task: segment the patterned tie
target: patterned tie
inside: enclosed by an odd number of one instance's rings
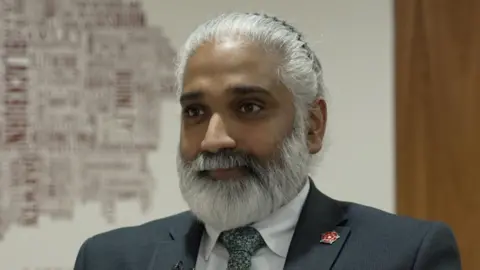
[[[227,270],[246,270],[250,269],[251,265],[251,259],[255,252],[266,245],[262,237],[259,232],[255,229],[251,227],[244,227],[226,231],[221,233],[219,237],[220,242],[223,244],[228,251],[230,256],[229,257]]]

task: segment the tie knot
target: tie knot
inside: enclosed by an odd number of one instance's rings
[[[241,251],[246,252],[251,256],[258,250],[266,245],[261,235],[255,228],[251,227],[242,227],[226,231],[221,233],[219,237],[221,243],[223,244],[230,254]]]

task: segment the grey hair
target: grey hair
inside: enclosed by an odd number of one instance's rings
[[[273,50],[283,57],[278,72],[280,81],[290,90],[294,97],[294,103],[298,116],[305,122],[308,110],[314,101],[325,96],[325,88],[323,82],[322,68],[317,57],[304,40],[302,34],[289,24],[272,16],[256,13],[227,13],[219,16],[199,26],[188,38],[183,48],[178,54],[176,75],[177,81],[177,94],[180,95],[183,89],[183,75],[188,60],[195,52],[198,47],[207,42],[221,42],[226,40],[239,38],[259,44],[269,51]]]

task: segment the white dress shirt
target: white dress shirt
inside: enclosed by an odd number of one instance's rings
[[[276,270],[283,269],[288,251],[298,219],[309,191],[310,185],[309,181],[306,181],[306,185],[293,200],[263,220],[251,226],[257,229],[265,241],[267,246],[259,250],[252,258],[252,263],[251,270]],[[220,232],[207,225],[205,227],[206,231],[202,237],[199,252],[197,258],[195,270],[218,270],[227,269],[227,264],[229,255],[227,250],[223,246],[217,242]]]

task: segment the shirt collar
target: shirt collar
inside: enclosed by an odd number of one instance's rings
[[[218,239],[221,232],[221,231],[215,229],[208,225],[205,225],[206,234],[203,235],[204,239],[205,237],[204,256],[205,260],[208,260]]]
[[[269,249],[280,257],[286,258],[288,251],[289,245],[293,236],[295,227],[311,186],[308,180],[305,185],[296,197],[288,203],[270,215],[265,219],[252,225],[252,226],[259,231]],[[221,232],[205,224],[206,235],[205,233],[203,237],[205,238],[204,255],[205,260],[208,260],[211,254]]]

